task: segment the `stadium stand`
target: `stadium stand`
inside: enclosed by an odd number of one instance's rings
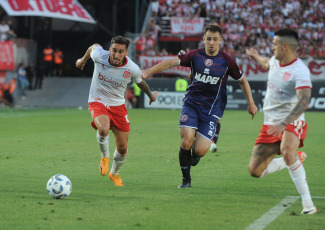
[[[296,28],[301,36],[300,41],[300,47],[298,51],[300,58],[306,58],[310,57],[324,59],[325,57],[325,30],[324,26],[325,16],[325,4],[323,1],[295,0],[284,1],[276,0],[245,0],[241,1],[235,0],[230,1],[220,0],[159,0],[159,5],[158,14],[153,13],[152,18],[148,23],[147,28],[145,33],[150,35],[157,41],[194,41],[199,42],[201,39],[201,35],[176,34],[171,33],[171,19],[175,18],[186,18],[191,19],[199,17],[204,18],[204,25],[212,22],[216,22],[222,26],[224,30],[224,44],[228,44],[223,50],[237,58],[241,58],[245,53],[245,49],[253,45],[258,49],[261,54],[271,56],[271,52],[270,48],[274,31],[282,27]],[[156,44],[156,53],[159,53],[159,43]]]

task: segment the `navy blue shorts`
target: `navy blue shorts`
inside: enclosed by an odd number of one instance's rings
[[[183,106],[182,107],[181,113],[179,121],[179,127],[189,127],[197,130],[196,131],[196,132],[210,140],[212,139],[216,131],[216,127],[217,119],[215,116],[209,115],[206,114],[201,112],[201,110],[194,107],[186,103],[185,102]]]

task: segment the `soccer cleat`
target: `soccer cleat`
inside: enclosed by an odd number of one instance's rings
[[[191,179],[187,179],[183,178],[182,184],[177,187],[180,188],[190,188],[191,186]]]
[[[192,151],[191,158],[191,164],[192,166],[196,166],[199,162],[201,158],[201,157],[196,155],[194,152],[195,151]]]
[[[303,214],[307,215],[312,214],[316,214],[317,213],[317,209],[314,205],[313,207],[310,207],[304,208],[302,212],[300,213]]]
[[[101,159],[99,167],[99,171],[101,175],[106,176],[108,174],[109,170],[109,158],[107,158],[101,157]]]
[[[218,149],[215,143],[211,143],[210,150],[212,152],[217,152]]]
[[[124,184],[122,180],[120,175],[119,174],[113,175],[110,173],[109,172],[109,176],[110,180],[114,182],[115,186],[124,186]]]
[[[303,163],[307,156],[308,155],[304,152],[301,151],[297,152],[297,153],[299,157],[300,162]]]

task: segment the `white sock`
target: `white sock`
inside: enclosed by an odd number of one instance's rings
[[[125,162],[126,161],[126,157],[127,153],[123,155],[119,154],[116,148],[115,150],[113,160],[113,162],[111,170],[111,174],[115,175],[118,174],[119,174],[121,168]]]
[[[269,164],[266,169],[265,169],[260,177],[261,178],[267,175],[281,170],[287,167],[287,166],[284,161],[283,157],[281,157],[279,158],[273,159]]]
[[[301,196],[302,200],[303,207],[313,207],[313,203],[310,194],[306,178],[306,173],[302,163],[298,160],[295,163],[289,166],[288,167],[289,173],[297,189]]]
[[[101,153],[101,156],[105,158],[109,158],[110,157],[109,152],[109,135],[108,135],[105,137],[100,136],[100,135],[97,131],[97,139],[98,145],[100,149]]]

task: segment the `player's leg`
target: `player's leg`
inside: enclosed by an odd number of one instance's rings
[[[217,118],[215,117],[200,113],[200,117],[198,125],[198,130],[197,128],[194,146],[192,150],[192,166],[196,166],[199,162],[201,157],[202,157],[206,154],[209,149],[211,145],[211,140],[213,137],[216,131]]]
[[[285,162],[286,162],[289,173],[300,195],[301,195],[303,208],[302,214],[313,214],[317,212],[317,210],[312,201],[308,186],[306,177],[306,173],[303,165],[297,156],[297,150],[299,146],[300,142],[299,138],[293,133],[289,131],[285,130],[283,134],[281,145],[281,152],[283,156]]]
[[[260,143],[256,145],[255,145],[252,152],[249,164],[249,171],[251,175],[252,176],[258,178],[264,177],[266,175],[280,170],[286,168],[286,166],[283,160],[283,158],[278,158],[274,159],[276,156],[280,151],[280,147],[278,143]]]
[[[206,138],[206,137],[199,133],[196,133],[194,147],[194,151],[195,155],[201,158],[202,157],[206,154],[210,147],[211,143],[210,139]]]
[[[179,161],[183,177],[183,179],[182,184],[177,187],[182,188],[186,188],[191,187],[191,177],[190,173],[191,167],[191,150],[194,139],[195,134],[195,130],[194,128],[186,127],[180,127],[181,142],[181,146],[179,152]]]
[[[126,158],[128,150],[128,142],[129,132],[123,132],[119,130],[115,127],[111,127],[112,131],[114,135],[116,144],[116,148],[114,152],[112,168],[111,169],[109,176],[116,186],[124,186],[124,184],[119,174],[120,171],[122,167],[126,161]]]
[[[211,143],[210,150],[212,152],[217,152],[218,148],[217,146],[217,142],[218,140],[221,127],[221,125],[219,119],[217,121],[216,128],[216,132],[213,138]]]
[[[111,119],[111,129],[114,135],[116,144],[116,148],[114,152],[113,162],[111,170],[109,174],[109,178],[113,181],[116,186],[124,186],[124,184],[119,173],[126,160],[128,149],[128,140],[130,128],[129,123],[128,114],[125,105],[122,105],[114,107],[110,107]]]
[[[195,132],[198,126],[198,111],[193,107],[185,103],[184,104],[181,113],[179,121],[180,132],[181,138],[181,144],[179,152],[179,161],[183,177],[182,184],[177,187],[182,188],[186,188],[191,187],[191,177],[190,173],[191,167],[191,150],[195,135]]]
[[[110,123],[110,119],[109,117],[110,115],[107,109],[102,103],[94,102],[93,103],[89,103],[89,110],[92,116],[93,120],[91,124],[94,129],[97,130],[96,136],[98,145],[101,152],[101,158],[99,167],[99,171],[101,175],[107,175],[109,170],[108,168],[110,155],[109,154],[109,137]]]
[[[104,114],[103,114],[94,118],[94,123],[97,129],[97,135],[96,133],[97,141],[98,145],[101,152],[101,159],[99,167],[99,170],[100,174],[104,176],[108,174],[109,168],[109,161],[110,157],[109,150],[109,136],[110,124],[110,120],[108,116]]]

